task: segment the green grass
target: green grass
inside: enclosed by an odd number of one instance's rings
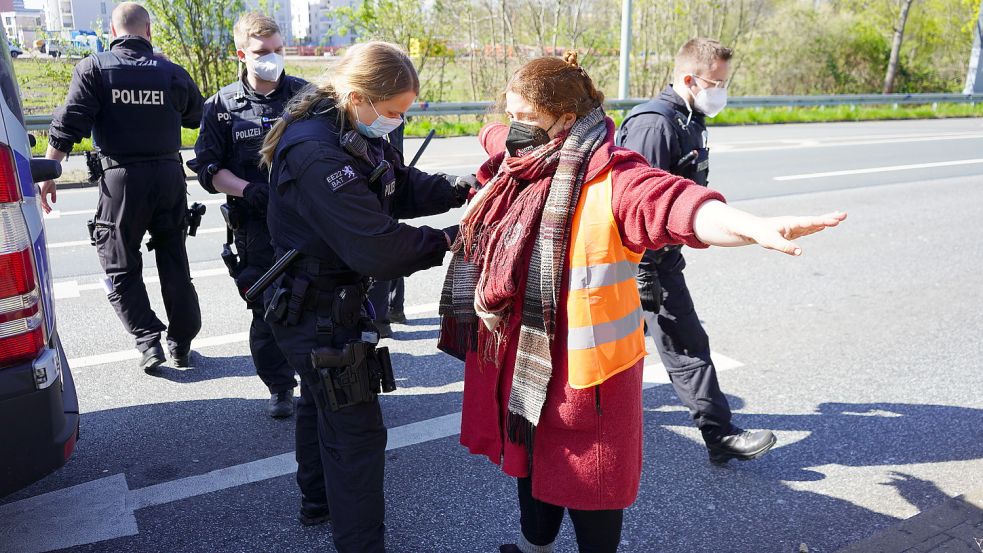
[[[859,106],[852,109],[848,106],[829,108],[769,108],[763,109],[747,108],[726,110],[710,122],[712,126],[859,121],[983,117],[983,105],[953,104],[940,104],[933,109],[932,105],[900,106],[896,109],[889,107],[873,106],[867,107]],[[483,125],[493,121],[504,121],[504,117],[497,114],[478,116],[413,117],[407,124],[406,137],[424,137],[433,128],[440,137],[475,136]],[[186,148],[193,147],[198,135],[197,129],[182,129],[182,146]],[[35,155],[43,155],[47,144],[46,133],[36,132],[37,144],[33,151]],[[92,150],[91,140],[86,139],[74,148],[74,153]],[[625,114],[613,111],[610,115],[619,126]]]

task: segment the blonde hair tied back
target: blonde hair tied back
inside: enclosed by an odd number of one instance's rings
[[[419,94],[420,86],[419,77],[408,55],[398,46],[387,42],[373,41],[354,45],[316,82],[311,84],[295,96],[287,105],[282,116],[265,138],[261,152],[261,166],[270,167],[278,144],[287,126],[294,121],[316,115],[322,115],[325,110],[318,106],[325,100],[332,102],[339,119],[339,125],[343,126],[345,122],[352,123],[353,99],[356,94],[374,102],[383,101],[409,91]]]

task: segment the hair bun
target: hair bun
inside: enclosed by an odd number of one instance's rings
[[[580,68],[578,60],[579,56],[578,52],[575,50],[567,50],[564,55],[564,62],[574,68]]]

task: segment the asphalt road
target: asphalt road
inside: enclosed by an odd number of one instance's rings
[[[627,511],[621,552],[794,552],[804,542],[812,552],[832,552],[980,484],[983,467],[983,246],[978,225],[983,215],[983,120],[940,121],[797,125],[711,129],[711,183],[740,208],[764,215],[849,210],[851,218],[840,228],[800,241],[805,254],[796,260],[756,248],[687,251],[689,285],[715,350],[722,388],[728,395],[740,426],[775,430],[780,445],[762,460],[716,468],[708,463],[697,432],[676,399],[654,354],[645,393],[645,467],[639,500]],[[191,199],[212,201],[200,236],[188,241],[204,318],[194,368],[149,377],[136,368],[132,345],[103,295],[95,250],[86,245],[85,222],[97,199],[94,189],[63,190],[47,228],[57,292],[58,323],[78,387],[83,414],[80,442],[69,465],[33,486],[0,500],[0,552],[71,547],[70,551],[333,551],[329,527],[302,528],[294,520],[300,497],[292,476],[293,421],[273,421],[263,414],[267,396],[252,367],[245,339],[249,318],[217,256],[224,237],[216,201],[191,182]],[[386,482],[388,548],[395,552],[495,552],[499,543],[514,541],[518,520],[513,481],[484,459],[470,456],[458,443],[455,415],[460,411],[462,366],[436,350],[436,305],[444,270],[436,268],[408,278],[406,306],[412,320],[391,341],[400,392],[381,398],[390,436]],[[424,170],[471,173],[483,157],[475,139],[436,140],[420,162]],[[558,540],[558,551],[576,551],[569,522]],[[430,224],[453,224],[457,213],[426,220]],[[163,306],[153,283],[149,285],[155,307]],[[146,275],[155,275],[153,257],[146,257]]]

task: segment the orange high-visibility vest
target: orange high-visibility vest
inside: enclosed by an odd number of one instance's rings
[[[612,208],[612,190],[611,171],[607,170],[583,186],[573,220],[568,264],[569,292],[567,300],[568,336],[567,340],[569,385],[577,390],[594,386],[631,367],[646,355],[641,303],[636,283],[637,268],[643,254],[633,252],[623,244]]]

